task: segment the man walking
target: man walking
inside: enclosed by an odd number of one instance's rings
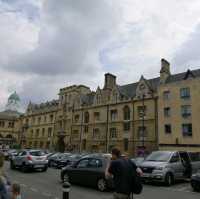
[[[112,160],[106,172],[106,176],[108,177],[111,176],[113,177],[114,185],[114,193],[113,195],[114,199],[129,199],[130,197],[131,192],[132,188],[132,177],[131,173],[133,173],[133,168],[135,171],[136,172],[140,172],[140,170],[137,171],[137,166],[129,160],[126,158],[121,157],[121,153],[119,149],[115,148],[113,149],[112,150]]]

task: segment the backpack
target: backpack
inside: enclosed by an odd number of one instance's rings
[[[133,194],[137,194],[137,195],[141,194],[143,189],[142,180],[140,176],[137,172],[134,166],[134,162],[133,164],[131,161],[130,159],[129,161],[132,167],[131,182],[131,193]]]

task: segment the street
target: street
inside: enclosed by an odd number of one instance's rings
[[[13,182],[20,183],[22,190],[22,199],[62,199],[62,185],[60,182],[60,170],[56,169],[50,169],[46,172],[39,172],[24,173],[17,171],[10,170],[8,161],[5,163],[5,169],[12,181]],[[140,199],[153,199],[157,198],[168,199],[175,199],[179,198],[184,199],[197,199],[200,197],[200,193],[196,193],[191,190],[189,183],[180,183],[170,187],[166,187],[163,185],[144,185],[144,189],[142,194],[138,196],[135,196],[135,198]],[[88,198],[95,199],[107,199],[112,198],[112,193],[107,192],[103,193],[91,188],[81,187],[80,186],[72,185],[70,193],[70,199],[90,199]]]

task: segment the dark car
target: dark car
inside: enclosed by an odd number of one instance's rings
[[[194,191],[196,191],[200,192],[200,170],[199,172],[193,175],[192,174],[191,181],[191,185]]]
[[[78,184],[86,186],[95,187],[99,190],[102,191],[113,188],[113,183],[112,179],[106,179],[105,176],[105,172],[108,162],[108,158],[100,157],[86,157],[88,158],[83,158],[74,164],[70,166],[63,168],[61,172],[61,178],[62,182],[67,181],[71,183]]]
[[[56,161],[56,166],[57,168],[61,168],[65,167],[69,165],[72,165],[80,159],[82,158],[82,155],[78,154],[74,154],[72,155],[66,155],[64,156],[60,159]]]
[[[54,165],[54,161],[61,158],[62,157],[62,153],[56,153],[52,155],[51,154],[48,158],[47,156],[48,161],[48,165],[49,167],[53,167]]]
[[[57,168],[58,163],[62,158],[67,157],[72,154],[68,153],[57,153],[49,157],[48,162],[49,167],[53,167]]]

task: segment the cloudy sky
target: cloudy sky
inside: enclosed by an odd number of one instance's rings
[[[104,72],[110,72],[117,75],[118,84],[130,83],[138,80],[142,74],[147,78],[158,76],[160,67],[160,58],[166,58],[171,64],[171,73],[180,72],[189,68],[196,69],[200,64],[200,56],[198,48],[200,45],[200,0],[170,0],[166,1],[156,0],[64,0],[0,0],[0,111],[5,105],[9,94],[16,90],[19,94],[24,105],[30,101],[39,102],[57,98],[59,88],[73,84],[85,84],[95,90],[98,85],[103,86]]]

